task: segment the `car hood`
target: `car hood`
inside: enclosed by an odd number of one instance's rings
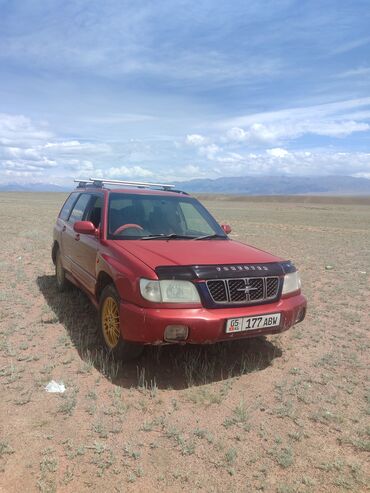
[[[164,266],[214,265],[237,264],[246,264],[278,262],[284,260],[266,252],[245,244],[231,240],[217,240],[125,240],[113,240],[115,245],[120,249],[127,251],[139,259],[155,271],[155,267]]]

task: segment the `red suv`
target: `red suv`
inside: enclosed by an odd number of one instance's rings
[[[84,290],[99,311],[101,341],[107,350],[120,358],[127,358],[137,354],[143,344],[190,343],[202,344],[279,333],[304,320],[306,309],[306,298],[302,295],[298,272],[292,263],[248,245],[229,239],[230,226],[219,224],[198,200],[168,185],[90,179],[79,184],[66,200],[56,221],[52,251],[58,289],[64,290],[69,281]]]

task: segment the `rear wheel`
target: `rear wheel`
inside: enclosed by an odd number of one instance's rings
[[[55,270],[56,282],[58,290],[61,292],[65,291],[69,287],[69,283],[65,275],[65,269],[63,268],[61,254],[59,247],[56,252],[55,263]]]
[[[104,288],[100,298],[99,310],[101,342],[105,349],[117,359],[126,360],[132,359],[138,357],[142,351],[142,345],[137,344],[126,341],[122,338],[120,326],[120,298],[114,285],[110,284]]]

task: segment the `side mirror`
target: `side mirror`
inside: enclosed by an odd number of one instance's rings
[[[96,228],[92,222],[90,221],[77,221],[76,223],[75,221],[73,228],[76,233],[90,235],[95,235],[96,233]]]
[[[230,225],[226,224],[221,224],[221,227],[226,234],[232,233],[231,232],[232,230]]]

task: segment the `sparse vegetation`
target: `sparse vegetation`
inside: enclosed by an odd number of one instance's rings
[[[300,267],[305,292],[309,300],[309,311],[305,321],[283,335],[202,347],[147,347],[139,360],[124,364],[106,356],[96,345],[96,313],[86,297],[76,289],[57,294],[50,257],[50,231],[63,197],[57,194],[10,194],[0,194],[0,224],[2,243],[2,257],[0,263],[0,486],[9,493],[21,491],[54,492],[65,489],[76,491],[262,491],[276,493],[365,492],[368,480],[366,459],[369,449],[369,394],[366,384],[366,366],[369,348],[367,333],[369,321],[368,313],[370,220],[367,206],[321,202],[267,201],[208,200],[207,205],[221,222],[231,223],[234,237],[295,261]],[[48,394],[43,388],[52,379],[65,382],[65,394]]]

